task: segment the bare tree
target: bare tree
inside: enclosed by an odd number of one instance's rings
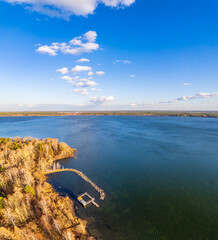
[[[0,174],[0,189],[4,190],[5,192],[7,189],[7,178],[4,177],[3,174]]]
[[[4,216],[12,223],[14,227],[16,226],[15,221],[14,215],[11,209],[7,207],[7,209],[6,207],[3,211]]]
[[[55,219],[54,218],[53,224],[56,230],[61,234],[61,229],[59,224],[57,220]]]
[[[75,240],[75,236],[71,231],[67,230],[63,233],[63,235],[64,239],[67,240]]]
[[[45,198],[43,196],[40,202],[40,207],[42,208],[43,212],[45,215],[48,221],[49,217],[49,209]]]

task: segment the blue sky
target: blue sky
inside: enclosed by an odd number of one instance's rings
[[[144,0],[49,0],[0,0],[0,111],[21,111],[56,110],[60,111],[77,110],[85,111],[90,110],[218,110],[218,0],[192,0],[154,0],[150,1]]]

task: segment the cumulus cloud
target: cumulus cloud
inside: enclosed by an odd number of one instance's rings
[[[66,76],[61,77],[61,79],[65,80],[70,83],[73,84],[74,84],[74,82],[79,80],[80,77],[79,76],[71,77],[66,75]]]
[[[88,76],[93,76],[94,74],[94,72],[90,71],[88,72]]]
[[[179,97],[173,100],[163,101],[159,103],[175,103],[177,102],[190,100],[197,99],[201,99],[213,97],[218,96],[218,92],[213,92],[215,93],[198,93],[192,96],[187,96]]]
[[[85,81],[85,82],[90,80],[86,78],[82,78],[78,81]]]
[[[80,87],[84,88],[88,87],[92,87],[98,85],[96,82],[92,81],[83,81],[81,82],[75,83],[73,86],[77,88]]]
[[[72,77],[68,76],[64,76],[60,78],[64,79],[62,80],[72,81],[74,79]]]
[[[53,43],[52,42],[52,46],[45,45],[41,46],[38,47],[36,51],[42,54],[47,54],[51,56],[56,56],[57,54],[57,50],[58,52],[57,46]]]
[[[98,34],[94,31],[88,31],[88,32],[84,34],[85,38],[89,41],[88,42],[92,43],[96,41],[97,35]]]
[[[52,17],[62,17],[66,19],[67,19],[72,15],[78,15],[86,16],[89,14],[93,14],[98,5],[99,4],[103,4],[110,7],[127,7],[131,5],[131,4],[135,2],[135,0],[2,0],[9,3],[16,4],[21,4],[31,10],[39,12],[43,14],[48,15]]]
[[[117,60],[113,62],[113,64],[120,63],[126,64],[130,64],[132,62],[128,60]]]
[[[112,96],[107,97],[103,96],[104,97],[92,97],[90,100],[91,103],[98,105],[103,105],[114,100],[115,98]]]
[[[82,66],[78,65],[74,67],[74,69],[73,67],[71,71],[74,72],[90,71],[92,70],[92,67],[86,66]]]
[[[82,59],[78,59],[76,62],[82,63],[85,62],[90,62],[90,60],[86,58],[80,58]]]
[[[86,90],[88,89],[75,89],[70,91],[76,93],[83,95],[89,95],[88,91]]]
[[[69,71],[68,72],[68,68],[64,67],[60,69],[57,69],[57,72],[59,72],[64,75],[65,73],[66,75]]]
[[[102,90],[95,88],[91,88],[91,90],[96,92],[100,92]]]
[[[135,75],[130,75],[131,78],[135,78]]]
[[[105,5],[114,7],[123,6],[121,5],[126,6],[130,6],[133,2],[134,4],[135,0],[100,0],[104,3],[105,3]]]
[[[192,85],[192,83],[183,83],[184,86],[188,86]]]
[[[103,71],[96,71],[96,75],[101,76],[105,74],[105,72]]]
[[[94,31],[88,31],[88,32],[84,34],[81,36],[73,38],[72,40],[67,43],[63,42],[64,43],[55,42],[50,45],[51,46],[38,44],[39,47],[35,50],[38,52],[42,54],[47,54],[51,56],[57,56],[59,51],[60,52],[64,54],[79,55],[83,53],[90,53],[99,49],[99,44],[96,43],[97,33]]]

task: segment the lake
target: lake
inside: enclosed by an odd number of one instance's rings
[[[150,117],[134,116],[66,116],[62,117],[0,117],[0,137],[22,137],[29,136],[41,138],[57,138],[62,141],[77,149],[77,158],[67,159],[59,162],[66,168],[75,168],[83,172],[100,187],[104,189],[107,195],[105,201],[100,201],[98,193],[78,176],[73,173],[58,173],[50,176],[49,181],[60,194],[67,194],[74,199],[80,194],[88,191],[102,207],[98,208],[90,204],[85,210],[80,204],[76,202],[76,210],[79,215],[90,222],[88,231],[99,239],[111,240],[218,240],[218,230],[218,119],[203,118]]]

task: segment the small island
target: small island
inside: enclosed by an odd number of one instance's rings
[[[54,161],[66,158],[74,157],[76,150],[71,148],[65,143],[59,143],[57,139],[48,138],[43,140],[28,137],[24,138],[0,138],[0,239],[3,240],[35,239],[33,240],[80,239],[94,239],[86,233],[86,223],[75,214],[73,201],[68,197],[63,197],[56,193],[50,184],[46,180],[46,174],[60,168],[59,164]]]

